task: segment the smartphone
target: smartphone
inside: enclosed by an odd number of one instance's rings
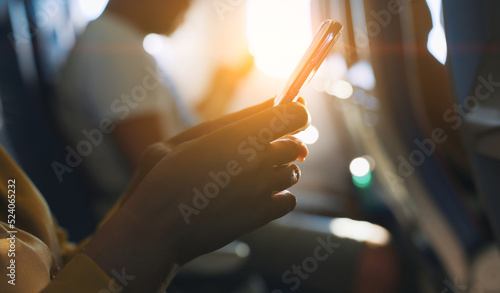
[[[277,105],[296,101],[301,90],[312,78],[321,65],[333,48],[341,33],[343,26],[338,22],[330,19],[323,22],[317,32],[311,44],[305,53],[290,77],[283,91],[275,99],[274,105]]]

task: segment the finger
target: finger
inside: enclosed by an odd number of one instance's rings
[[[306,101],[303,97],[299,97],[296,102],[302,104],[307,107],[307,105]],[[298,131],[297,131],[291,134],[295,134],[301,132],[302,130]],[[303,128],[306,129],[308,126],[309,128],[310,123],[309,121],[309,125],[308,123],[307,127]]]
[[[239,143],[239,145],[244,145],[246,141],[257,139],[260,143],[267,144],[288,134],[305,128],[309,123],[309,114],[306,108],[301,103],[289,103],[271,108],[261,112],[222,128],[215,132],[216,139],[231,139]]]
[[[256,213],[260,218],[258,221],[261,226],[268,223],[271,221],[284,216],[294,210],[296,206],[296,198],[293,194],[288,191],[284,191],[274,195],[269,201],[265,201],[258,209]]]
[[[304,162],[309,153],[309,151],[306,144],[304,142],[297,138],[293,136],[287,135],[277,141],[285,140],[290,141],[291,141],[297,144],[298,148],[299,148],[299,152],[298,156],[295,160],[299,162]]]
[[[301,104],[307,107],[307,105],[306,101],[303,97],[299,97],[296,102]],[[302,130],[298,130],[300,131],[296,131],[290,134],[296,134],[302,131]],[[308,128],[310,125],[310,120],[308,124],[303,130],[304,130]]]
[[[300,180],[301,174],[300,170],[298,166],[294,164],[289,164],[289,165],[262,170],[261,173],[262,178],[264,178],[269,182],[266,188],[262,194],[264,196],[270,196],[289,188],[294,185]]]
[[[299,145],[295,142],[291,140],[280,139],[271,143],[270,147],[265,151],[263,156],[261,157],[263,168],[281,167],[290,163],[296,160],[299,156],[301,151]]]
[[[299,97],[296,102],[299,103],[304,104],[302,105],[307,106],[306,101],[303,97]]]
[[[171,144],[177,145],[184,142],[195,139],[202,136],[210,133],[225,126],[233,123],[240,120],[248,117],[272,107],[275,99],[270,99],[265,102],[249,108],[227,115],[215,120],[203,123],[199,125],[187,130],[180,134],[168,140]]]

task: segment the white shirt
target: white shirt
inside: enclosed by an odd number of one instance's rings
[[[154,113],[160,114],[164,119],[166,137],[172,136],[188,128],[189,124],[181,115],[174,96],[165,83],[165,76],[160,74],[156,60],[143,49],[144,34],[131,25],[112,15],[107,13],[90,23],[84,33],[80,36],[61,71],[56,89],[58,98],[55,110],[62,129],[71,143],[70,147],[82,157],[82,166],[97,185],[109,198],[102,201],[102,211],[123,192],[130,178],[130,171],[110,131],[119,122],[137,116]],[[103,135],[101,140],[97,131],[90,130],[98,129]],[[88,132],[94,133],[94,139],[89,138]],[[86,142],[92,142],[92,150]]]

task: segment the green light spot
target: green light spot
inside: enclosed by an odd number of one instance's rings
[[[371,172],[366,175],[361,177],[355,176],[354,175],[352,176],[354,185],[360,188],[366,188],[370,186],[372,180],[372,176]]]

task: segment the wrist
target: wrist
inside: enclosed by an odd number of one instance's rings
[[[153,228],[142,224],[141,219],[135,217],[131,214],[127,213],[120,209],[99,229],[93,238],[82,252],[88,256],[108,274],[111,278],[115,277],[116,273],[125,271],[130,281],[123,292],[155,292],[164,285],[167,285],[180,268],[176,259],[174,250],[167,244],[162,241],[158,241],[158,235],[162,233]]]

